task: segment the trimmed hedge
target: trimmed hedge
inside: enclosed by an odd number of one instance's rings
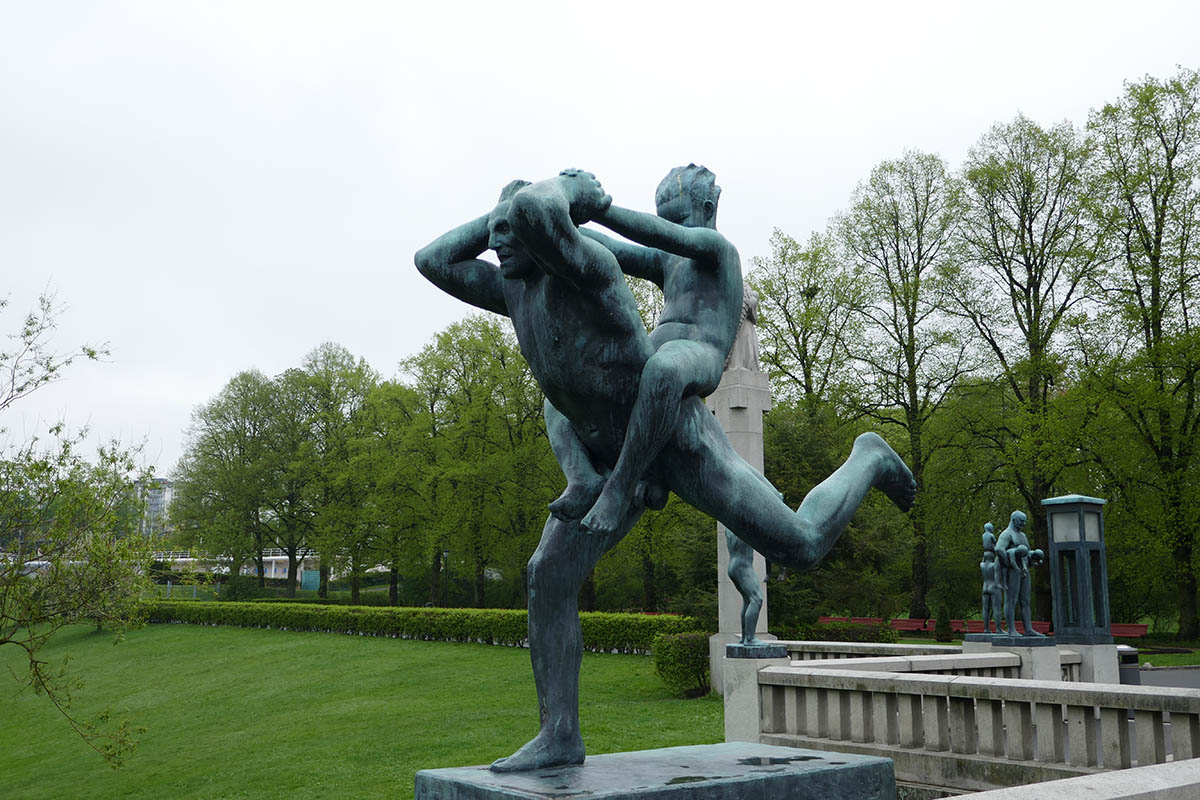
[[[659,634],[653,642],[653,660],[655,671],[670,689],[687,697],[695,697],[707,694],[710,690],[709,634],[698,631],[671,634]]]
[[[296,603],[160,601],[150,603],[148,619],[153,623],[178,623],[268,628],[297,631],[314,631],[413,639],[523,646],[528,642],[526,610],[342,606]],[[656,635],[697,630],[699,626],[692,617],[596,612],[580,613],[584,648],[593,652],[651,653]]]
[[[804,624],[793,628],[783,628],[771,631],[780,639],[787,640],[865,643],[894,643],[898,641],[898,633],[885,623],[872,625],[868,624],[844,622]]]

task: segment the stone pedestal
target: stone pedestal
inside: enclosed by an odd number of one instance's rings
[[[999,649],[1018,655],[1021,659],[1019,678],[1024,680],[1061,681],[1061,662],[1053,637],[1034,637],[987,634],[970,634],[964,637],[963,654],[994,652]]]
[[[775,800],[896,800],[896,787],[891,759],[746,743],[725,743],[589,756],[583,765],[552,768],[519,773],[496,773],[483,766],[418,771],[415,780],[415,800],[558,800],[585,797],[589,800]]]
[[[783,646],[778,646],[783,650],[782,655],[765,658],[748,658],[735,656],[722,658],[725,736],[726,741],[759,742],[761,693],[759,689],[757,674],[760,669],[769,666],[790,666],[790,660]]]
[[[744,368],[734,368],[725,371],[719,386],[707,400],[707,405],[717,417],[736,452],[752,466],[761,472],[763,468],[763,413],[771,408],[771,395],[767,376],[761,372]],[[718,560],[718,633],[710,639],[710,661],[712,689],[719,693],[724,689],[721,668],[725,645],[740,640],[743,599],[728,575],[729,556],[725,538],[725,527],[717,523]],[[768,619],[765,582],[766,562],[762,555],[756,552],[753,561],[755,573],[764,584],[763,606],[757,621],[756,632],[760,639],[773,639],[767,632]]]
[[[1081,655],[1080,672],[1080,680],[1084,682],[1120,684],[1120,670],[1117,645],[1113,644],[1068,644],[1063,649],[1077,652]]]

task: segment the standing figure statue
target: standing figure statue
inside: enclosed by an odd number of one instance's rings
[[[1003,623],[1003,587],[1000,563],[996,561],[996,539],[991,522],[984,525],[983,543],[984,553],[980,567],[983,579],[982,606],[982,615],[984,626],[984,633],[988,633],[993,619],[996,633],[1004,632]]]
[[[754,550],[727,528],[725,533],[728,556],[727,573],[743,600],[741,620],[741,644],[750,646],[762,644],[756,634],[757,625],[763,603],[763,585],[754,569]],[[746,369],[760,373],[758,338],[756,328],[759,297],[749,285],[744,285],[741,322],[725,365],[725,369]]]
[[[857,439],[846,462],[807,495],[797,511],[792,511],[768,482],[736,453],[715,417],[692,388],[660,392],[660,380],[646,382],[643,373],[660,348],[648,337],[615,252],[581,233],[578,226],[593,219],[644,245],[681,257],[712,263],[729,245],[714,229],[688,227],[663,217],[617,209],[591,174],[569,169],[555,178],[531,184],[516,181],[505,187],[495,208],[445,233],[415,255],[417,269],[439,288],[473,305],[510,317],[522,352],[545,395],[548,432],[568,481],[613,472],[637,423],[645,425],[642,448],[661,442],[649,462],[627,466],[635,488],[617,487],[586,528],[575,515],[596,505],[577,493],[551,513],[528,567],[529,645],[539,705],[540,729],[535,738],[491,769],[510,772],[581,763],[585,755],[579,724],[579,672],[583,651],[577,600],[583,581],[602,555],[619,542],[649,505],[659,505],[668,489],[696,508],[713,516],[773,561],[803,569],[817,563],[831,549],[871,487],[879,488],[903,511],[912,506],[916,487],[909,469],[880,436],[866,433]],[[741,304],[741,275],[722,279],[696,268],[687,290],[699,317],[708,309]],[[701,374],[708,363],[690,347],[669,350],[660,371],[669,386],[678,374]],[[667,201],[690,213],[707,202],[686,187],[681,175]],[[489,247],[497,254],[499,267],[478,258]],[[671,324],[664,310],[664,325],[686,331],[690,323]],[[642,394],[657,398],[647,411]]]
[[[1016,635],[1015,616],[1019,604],[1025,636],[1044,636],[1034,630],[1031,617],[1031,585],[1029,567],[1042,564],[1046,557],[1041,549],[1030,550],[1028,538],[1024,532],[1027,522],[1027,515],[1020,511],[1013,511],[1010,517],[1010,523],[997,540],[996,550],[1003,568],[1003,579],[1005,590],[1005,614],[1008,635]]]

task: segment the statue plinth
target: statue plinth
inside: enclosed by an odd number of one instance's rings
[[[775,642],[764,642],[756,644],[733,643],[726,645],[726,658],[754,659],[775,658],[788,658],[787,645]]]
[[[425,770],[415,774],[415,800],[558,800],[565,797],[586,797],[592,800],[740,800],[747,798],[780,800],[896,800],[893,762],[886,758],[739,742],[728,742],[714,745],[688,746],[590,756],[584,764],[514,773],[494,773],[484,766]]]
[[[764,464],[763,435],[763,414],[773,406],[768,377],[759,370],[742,367],[731,367],[724,372],[719,386],[706,401],[720,423],[736,452],[752,466],[761,472]],[[710,641],[711,687],[718,693],[723,692],[722,660],[726,653],[726,645],[740,641],[742,633],[743,600],[728,572],[729,555],[724,526],[717,523],[718,554],[718,632]],[[755,626],[756,634],[763,639],[775,638],[767,634],[768,618],[766,600],[766,561],[756,551],[753,556],[754,571],[763,586],[763,606]]]

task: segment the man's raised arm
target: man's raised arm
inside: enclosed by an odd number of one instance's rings
[[[611,200],[591,174],[575,170],[565,170],[559,177],[535,183],[520,190],[512,199],[509,220],[517,237],[547,273],[580,286],[608,284],[619,270],[615,257],[604,246],[581,235],[577,225],[589,220],[608,206]]]
[[[580,227],[580,233],[586,237],[601,244],[615,256],[621,269],[625,274],[651,281],[661,289],[664,283],[664,262],[668,256],[664,251],[614,239],[597,231]]]
[[[724,236],[712,228],[683,226],[655,215],[614,206],[610,206],[606,211],[595,217],[595,221],[640,244],[715,266],[723,252],[737,252]]]
[[[489,215],[485,215],[457,227],[439,237],[415,254],[415,263],[420,273],[445,292],[475,306],[507,316],[508,312],[502,289],[503,279],[499,269],[492,264],[477,258],[488,246],[489,231],[488,226]]]

